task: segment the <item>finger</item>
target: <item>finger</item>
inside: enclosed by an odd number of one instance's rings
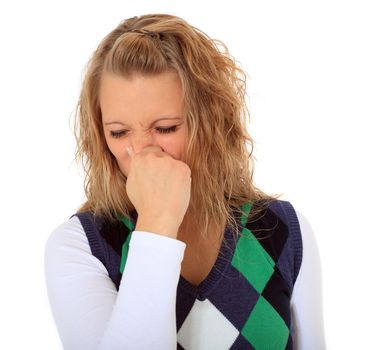
[[[160,152],[164,152],[164,149],[159,146],[148,146],[146,147],[139,153],[144,154],[151,152],[160,153]]]
[[[135,154],[133,147],[134,146],[129,146],[125,148],[129,156],[132,158]]]
[[[164,149],[159,146],[147,146],[139,153],[141,154],[145,154],[149,152],[154,152],[160,154],[161,156],[163,152],[164,155],[165,153]],[[124,149],[126,149],[126,151],[131,158],[136,154],[133,146],[128,146]]]

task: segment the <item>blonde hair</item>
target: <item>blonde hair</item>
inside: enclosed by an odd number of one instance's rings
[[[76,111],[75,134],[77,141],[76,160],[81,162],[85,172],[84,188],[86,200],[77,212],[90,211],[114,221],[116,213],[131,218],[130,213],[134,208],[126,193],[126,178],[119,168],[116,160],[108,148],[103,132],[101,112],[99,101],[99,87],[102,74],[107,72],[126,77],[131,76],[136,73],[151,75],[162,73],[168,70],[175,70],[179,75],[183,89],[185,104],[185,114],[188,130],[188,140],[184,157],[184,161],[190,166],[192,178],[191,201],[182,225],[191,223],[193,227],[202,229],[201,234],[205,237],[209,226],[213,223],[219,227],[229,224],[231,228],[236,228],[234,212],[242,213],[241,207],[247,203],[273,199],[254,186],[253,180],[253,141],[248,132],[246,126],[249,115],[246,103],[246,75],[230,55],[225,45],[220,41],[211,38],[179,17],[165,14],[153,14],[130,18],[122,22],[102,40],[88,63]]]

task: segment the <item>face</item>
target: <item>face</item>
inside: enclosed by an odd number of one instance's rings
[[[159,75],[151,76],[135,75],[128,79],[106,73],[101,77],[100,96],[99,94],[104,134],[109,149],[116,159],[121,170],[126,177],[128,176],[130,158],[126,150],[126,146],[133,146],[135,154],[139,152],[148,146],[159,146],[175,159],[181,160],[188,136],[186,123],[183,117],[183,95],[182,88],[178,74],[174,72],[165,72]]]

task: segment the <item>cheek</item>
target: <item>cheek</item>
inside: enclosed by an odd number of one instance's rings
[[[161,142],[160,146],[164,149],[164,151],[171,155],[173,158],[178,160],[181,159],[182,155],[183,148],[182,147],[183,145],[179,142],[176,140],[170,140],[172,141]]]
[[[161,142],[160,141],[160,146],[175,159],[179,160],[182,158],[185,146],[187,142],[188,138],[188,136],[186,130],[181,130],[181,132],[176,135],[175,135],[170,138],[163,138]]]
[[[116,159],[119,167],[123,174],[127,177],[129,172],[130,157],[129,156],[127,153],[127,151],[121,148],[115,156]]]
[[[127,153],[127,152],[124,147],[120,142],[116,142],[110,141],[107,144],[110,151],[116,160],[120,170],[121,170],[123,174],[127,177],[129,169],[129,166],[130,158]]]
[[[186,128],[184,128],[184,129],[177,140],[176,145],[177,152],[179,152],[179,158],[181,159],[183,156],[184,151],[186,146],[188,142],[188,132]]]

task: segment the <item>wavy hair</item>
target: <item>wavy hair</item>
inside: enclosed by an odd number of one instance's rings
[[[237,233],[234,212],[244,213],[241,209],[244,204],[251,202],[266,202],[274,198],[259,190],[253,183],[253,141],[247,130],[249,114],[246,103],[246,75],[229,53],[227,47],[221,41],[212,39],[179,17],[165,14],[152,14],[131,18],[123,21],[101,41],[87,64],[80,95],[76,110],[75,126],[74,130],[77,142],[75,159],[82,164],[85,174],[84,187],[86,200],[77,211],[90,211],[114,221],[116,213],[131,218],[130,213],[134,208],[126,193],[126,177],[119,168],[116,160],[108,148],[103,132],[99,93],[101,75],[106,72],[126,77],[136,74],[153,75],[174,69],[178,74],[182,84],[185,104],[184,115],[188,129],[188,140],[183,160],[191,167],[192,184],[190,204],[181,226],[202,229],[201,233],[205,238],[209,227],[213,223],[218,227],[224,227],[228,223]]]

